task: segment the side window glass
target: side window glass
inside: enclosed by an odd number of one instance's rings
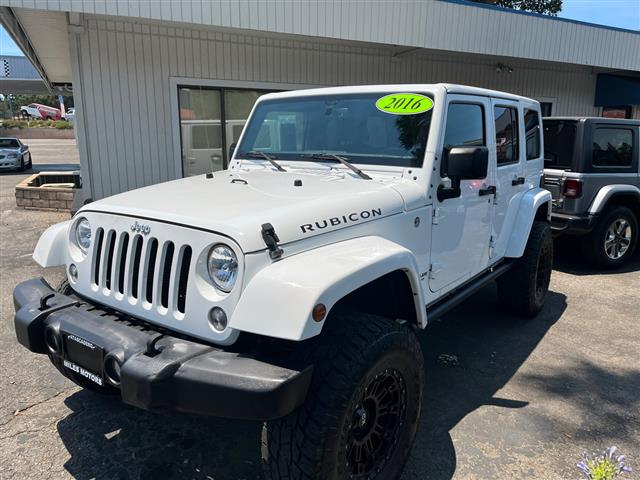
[[[599,167],[607,167],[611,166],[620,167],[627,167],[631,166],[632,160],[633,136],[631,129],[613,128],[596,128],[593,134],[593,142],[592,165]]]
[[[486,145],[485,137],[484,118],[484,110],[482,106],[478,104],[456,103],[450,103],[448,107],[446,124],[445,128],[444,145],[445,155],[452,147],[482,146]],[[446,177],[446,161],[442,161],[441,176]]]
[[[540,157],[540,122],[538,112],[534,110],[525,109],[524,115],[526,146],[526,156],[527,160],[532,160]]]
[[[494,109],[496,137],[496,144],[497,162],[498,166],[505,164],[514,163],[518,162],[519,155],[518,136],[517,109],[510,107],[504,107],[496,106]]]

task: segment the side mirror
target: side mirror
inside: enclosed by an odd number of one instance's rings
[[[482,179],[486,178],[488,171],[488,147],[454,147],[443,155],[443,173],[451,179],[451,187],[445,187],[441,184],[438,188],[438,200],[441,201],[451,198],[456,198],[461,195],[460,184],[460,180],[469,180]]]
[[[230,161],[232,158],[234,153],[237,146],[237,142],[235,142],[231,144],[228,151],[228,156],[227,161]]]
[[[448,153],[446,157],[446,174],[451,178],[457,178],[461,180],[467,180],[482,179],[486,178],[488,170],[488,151],[487,147],[454,147]]]

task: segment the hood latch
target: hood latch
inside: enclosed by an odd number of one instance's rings
[[[279,238],[275,232],[274,227],[270,223],[262,224],[262,236],[265,243],[269,251],[270,259],[275,260],[281,258],[283,253],[283,249],[278,246]]]

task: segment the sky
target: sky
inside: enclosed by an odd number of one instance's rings
[[[563,0],[563,7],[559,17],[610,26],[635,30],[640,30],[640,0]],[[21,51],[11,39],[4,29],[0,25],[0,55],[21,55]]]
[[[564,18],[634,30],[640,30],[640,0],[563,0],[562,12],[557,16]]]

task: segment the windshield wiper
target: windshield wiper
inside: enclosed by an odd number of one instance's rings
[[[280,164],[275,161],[273,157],[263,152],[259,151],[251,151],[244,154],[244,155],[250,158],[262,158],[268,160],[277,170],[282,172],[286,172],[286,171]]]
[[[367,180],[371,180],[372,178],[343,157],[337,155],[325,153],[316,153],[314,154],[305,154],[301,156],[304,158],[308,158],[316,160],[333,160],[337,161],[341,163],[350,169],[363,179]]]

